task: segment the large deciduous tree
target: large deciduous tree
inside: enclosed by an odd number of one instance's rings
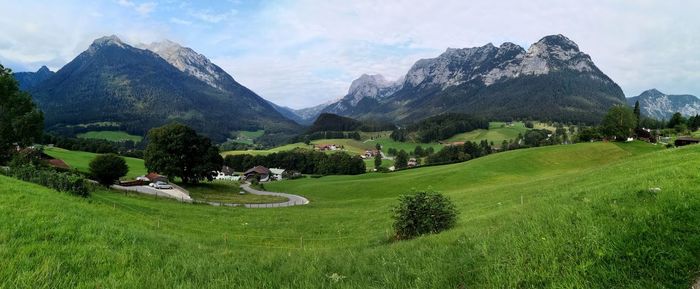
[[[170,177],[180,177],[184,183],[196,183],[206,178],[211,180],[213,176],[211,172],[220,170],[223,163],[223,159],[219,154],[218,148],[212,145],[211,141],[206,137],[198,135],[193,129],[181,124],[170,124],[162,127],[151,129],[148,133],[147,137],[149,142],[144,153],[145,166],[149,171],[164,174]]]
[[[43,131],[43,114],[32,101],[31,97],[28,93],[20,91],[19,87],[10,70],[0,65],[0,163],[7,161],[10,155],[9,152],[14,142],[22,146],[31,145],[34,141],[40,137]]]
[[[601,125],[601,132],[607,137],[614,138],[618,140],[624,140],[633,135],[637,122],[635,115],[632,109],[619,105],[611,108],[605,116]]]

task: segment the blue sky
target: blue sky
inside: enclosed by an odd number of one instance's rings
[[[64,1],[20,1],[0,0],[0,63],[17,71],[37,70],[42,64],[57,70],[88,47],[96,37],[115,34],[128,43],[135,44],[170,39],[204,54],[240,82],[265,98],[282,105],[298,108],[310,106],[343,96],[352,80],[364,73],[380,73],[391,79],[400,78],[417,59],[437,56],[448,47],[467,47],[480,46],[490,42],[497,45],[507,40],[526,47],[546,35],[562,33],[578,43],[581,49],[590,55],[598,66],[621,86],[629,98],[651,87],[672,94],[688,93],[700,96],[700,35],[700,19],[695,15],[700,9],[700,2],[672,0],[662,1],[643,0],[577,1],[537,0],[525,1],[448,0],[438,1],[306,1],[184,1],[162,0]]]

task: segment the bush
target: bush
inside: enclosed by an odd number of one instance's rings
[[[9,175],[21,180],[34,183],[54,189],[58,191],[71,193],[80,196],[85,197],[89,195],[85,180],[81,175],[65,172],[59,172],[49,169],[42,169],[29,165],[24,165],[17,167],[12,167],[9,172]]]
[[[90,172],[92,177],[101,184],[107,186],[114,184],[119,178],[125,176],[128,172],[128,167],[124,159],[114,154],[104,154],[96,156],[89,164]]]
[[[452,228],[456,222],[457,211],[454,205],[448,198],[441,194],[430,192],[419,192],[412,195],[405,195],[400,197],[400,203],[393,209],[393,213],[395,236],[394,238],[398,240],[405,239],[410,239],[424,234],[437,233]]]

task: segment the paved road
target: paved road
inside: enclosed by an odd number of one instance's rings
[[[128,186],[130,187],[116,185],[112,185],[111,188],[119,190],[128,191],[132,191],[144,194],[154,195],[162,197],[172,198],[178,200],[182,202],[192,202],[193,200],[189,195],[187,191],[177,186],[173,186],[173,189],[157,189],[147,186]]]
[[[252,194],[261,195],[280,196],[289,199],[285,202],[276,203],[258,204],[245,204],[245,207],[252,208],[259,208],[282,207],[295,206],[300,205],[304,205],[309,204],[309,200],[301,196],[291,194],[274,192],[262,191],[251,188],[249,182],[241,185],[242,189]]]

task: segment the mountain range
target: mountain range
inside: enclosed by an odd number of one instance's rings
[[[319,110],[357,118],[385,118],[399,122],[409,122],[448,112],[459,112],[496,119],[529,118],[544,120],[598,122],[611,105],[626,103],[621,88],[597,67],[588,55],[580,51],[578,45],[563,35],[551,35],[543,38],[530,46],[527,50],[515,44],[506,42],[497,47],[489,43],[480,47],[456,49],[450,48],[436,58],[418,60],[403,77],[396,81],[389,81],[380,75],[363,75],[352,83],[348,92],[343,98]]]
[[[668,95],[659,91],[656,89],[652,89],[645,91],[638,96],[627,98],[627,104],[633,107],[637,101],[639,101],[640,107],[640,112],[644,115],[652,118],[669,120],[675,112],[679,112],[685,116],[692,116],[700,114],[700,100],[698,97],[691,95]]]
[[[43,68],[38,72],[23,78],[18,78],[21,86],[30,91],[35,100],[44,113],[46,125],[49,130],[98,123],[111,123],[128,132],[143,135],[150,128],[174,121],[186,124],[218,141],[225,141],[234,131],[263,129],[270,135],[277,133],[284,134],[301,129],[296,123],[284,117],[267,101],[234,80],[231,76],[197,52],[169,41],[136,47],[123,43],[116,35],[96,39],[89,48],[56,72],[50,75]],[[39,76],[48,76],[38,83]]]

